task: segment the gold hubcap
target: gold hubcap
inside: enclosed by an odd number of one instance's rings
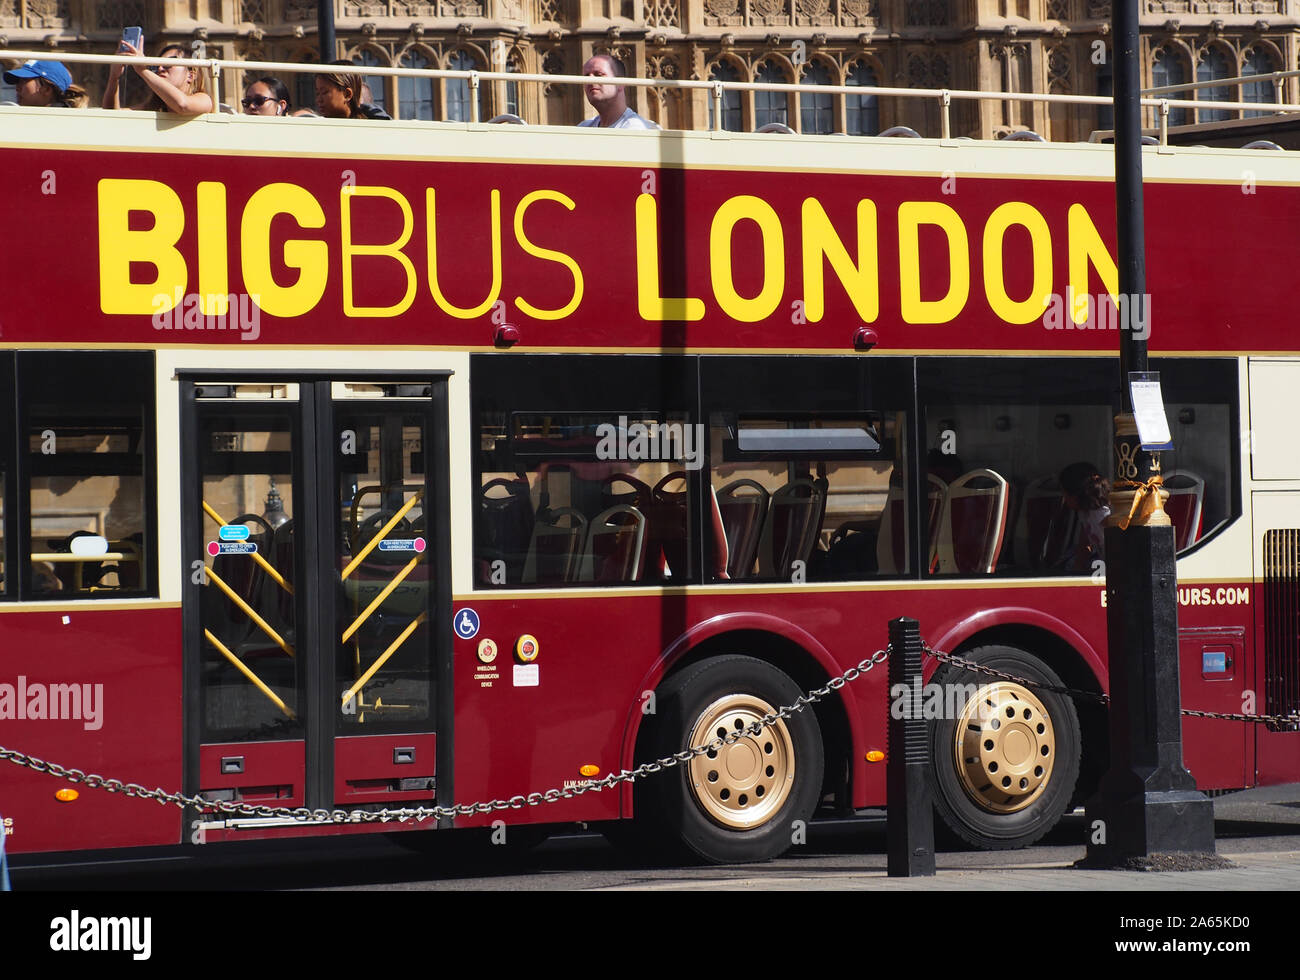
[[[747,734],[735,741],[692,759],[688,775],[695,798],[709,818],[726,827],[746,830],[759,826],[780,810],[791,792],[795,773],[793,743],[785,721],[779,721],[755,735]],[[744,729],[775,710],[771,705],[756,696],[736,694],[719,699],[705,709],[690,732],[688,746],[693,747]]]
[[[1024,687],[1009,681],[981,688],[963,709],[956,728],[954,745],[956,768],[966,793],[984,809],[998,813],[1011,813],[1025,808],[1041,795],[1050,780],[1056,749],[1054,733],[1050,717],[1040,701]]]

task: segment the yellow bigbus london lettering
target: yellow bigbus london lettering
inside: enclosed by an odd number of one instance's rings
[[[100,306],[105,314],[151,314],[171,308],[186,291],[188,272],[184,257],[177,246],[185,225],[184,207],[178,194],[164,183],[151,180],[104,178],[98,182],[98,203]],[[133,263],[152,265],[156,273],[151,281],[140,283],[131,282],[130,270]],[[130,228],[130,214],[142,212],[152,215],[153,225],[137,231]]]

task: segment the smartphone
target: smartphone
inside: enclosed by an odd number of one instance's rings
[[[143,53],[142,49],[143,33],[142,28],[138,26],[132,27],[124,27],[122,35],[122,40],[128,42]]]

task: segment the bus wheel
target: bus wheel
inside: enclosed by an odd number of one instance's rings
[[[944,823],[964,841],[984,849],[1006,849],[1028,846],[1057,824],[1071,800],[1080,765],[1081,735],[1075,707],[1069,697],[944,664],[930,682],[944,692],[944,716],[931,727],[932,771],[935,807]],[[1008,646],[986,646],[962,655],[967,659],[1040,684],[1063,686],[1059,677],[1039,660],[1026,652]]]
[[[805,709],[770,726],[647,779],[638,800],[638,824],[659,832],[660,843],[714,863],[761,861],[777,857],[791,846],[799,821],[808,822],[820,796],[824,764],[820,730],[812,710]],[[724,656],[694,664],[668,680],[659,690],[651,744],[656,758],[704,744],[717,737],[742,730],[782,706],[795,703],[802,692],[784,672],[762,661],[743,656]]]

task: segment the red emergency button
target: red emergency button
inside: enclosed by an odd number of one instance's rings
[[[515,652],[519,661],[526,663],[536,660],[539,652],[539,644],[535,637],[530,634],[524,634],[517,639],[515,647]]]

